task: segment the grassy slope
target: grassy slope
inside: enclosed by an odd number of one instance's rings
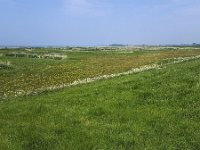
[[[197,60],[189,62],[170,66],[161,70],[154,70],[146,72],[93,83],[70,88],[62,91],[52,92],[33,97],[19,97],[10,101],[1,103],[0,106],[0,149],[95,149],[162,149],[200,149],[200,95],[199,91],[200,85],[200,60]]]

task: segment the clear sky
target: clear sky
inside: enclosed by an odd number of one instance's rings
[[[192,42],[200,43],[200,0],[0,0],[0,45],[102,45],[115,43],[128,44],[171,44],[194,43]]]

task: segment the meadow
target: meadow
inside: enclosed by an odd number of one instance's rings
[[[179,57],[193,56],[200,55],[199,49],[195,49],[167,50],[139,50],[135,49],[121,50],[106,49],[102,50],[88,48],[83,50],[77,49],[60,49],[46,48],[41,49],[37,48],[35,49],[10,49],[0,50],[0,99],[7,99],[11,97],[23,95],[34,95],[38,93],[43,92],[50,87],[58,86],[63,87],[61,86],[68,83],[72,83],[77,80],[78,80],[106,75],[123,72],[130,70],[130,69],[154,63],[166,62],[167,61],[174,58]]]
[[[31,52],[23,50],[1,50],[0,62],[4,62],[2,66],[9,66],[0,68],[0,91],[2,95],[2,99],[0,105],[0,149],[6,150],[14,149],[18,150],[23,149],[41,150],[48,149],[56,150],[65,149],[111,149],[115,150],[134,149],[144,150],[166,149],[200,149],[200,111],[200,90],[200,59],[191,60],[177,64],[171,64],[164,67],[133,74],[95,82],[52,91],[42,91],[41,93],[26,95],[14,95],[16,91],[22,90],[26,92],[34,90],[43,86],[60,85],[58,84],[69,83],[79,79],[127,71],[133,68],[154,63],[159,64],[165,64],[179,57],[197,56],[200,55],[200,49],[190,49],[167,50],[139,50],[117,51],[113,50],[107,51],[99,50],[81,51],[77,51],[46,49],[37,49]],[[66,59],[59,60],[51,59],[44,59],[20,57],[8,57],[4,55],[8,53],[28,53],[36,55],[51,54],[67,55]]]

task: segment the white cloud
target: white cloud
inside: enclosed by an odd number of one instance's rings
[[[65,0],[65,4],[66,6],[67,12],[73,15],[81,15],[98,16],[102,16],[107,15],[111,13],[111,6],[106,3],[101,2],[98,0]]]

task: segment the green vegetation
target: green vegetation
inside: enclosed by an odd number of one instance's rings
[[[36,90],[37,91],[46,87],[59,86],[64,84],[71,83],[76,80],[94,77],[127,71],[133,68],[149,64],[161,62],[165,62],[166,59],[179,57],[192,56],[200,55],[200,50],[196,49],[164,50],[156,50],[152,51],[144,50],[138,51],[134,49],[124,49],[120,50],[116,48],[118,50],[114,50],[104,49],[100,48],[100,50],[93,48],[86,48],[82,51],[81,48],[72,49],[63,49],[59,48],[55,49],[41,48],[37,48],[35,49],[10,49],[0,50],[0,61],[5,62],[10,62],[11,65],[8,67],[4,66],[0,68],[0,99],[6,99],[10,97],[21,95],[25,95],[36,94]],[[62,57],[67,55],[67,59],[57,59]],[[47,59],[38,59],[39,57],[42,58],[49,58]],[[49,59],[50,58],[57,58],[55,59]]]
[[[166,68],[148,71],[141,73],[104,80],[85,85],[81,85],[54,92],[47,92],[40,95],[11,98],[7,101],[0,103],[0,149],[38,149],[53,149],[51,150],[59,149],[115,149],[153,149],[200,149],[200,91],[199,93],[200,85],[200,60],[194,60],[184,63],[171,65]],[[32,60],[28,59],[24,59],[20,62],[14,59],[10,62],[15,65],[17,75],[17,66],[22,65],[23,60],[31,66]],[[80,67],[74,56],[77,55],[73,53],[69,56],[76,66]],[[79,59],[84,57],[90,60],[87,56],[93,54],[88,53],[79,55]],[[44,66],[43,60],[33,65]],[[114,61],[118,54],[112,54],[110,58]],[[98,60],[99,56],[92,56],[93,61]],[[47,61],[51,66],[56,62]],[[32,69],[24,70],[25,73]],[[106,54],[98,53],[101,56]],[[173,53],[168,52],[168,56]],[[83,63],[85,59],[81,59]],[[60,65],[59,62],[55,66]],[[43,71],[44,75],[47,72]],[[24,68],[27,64],[24,64]]]

